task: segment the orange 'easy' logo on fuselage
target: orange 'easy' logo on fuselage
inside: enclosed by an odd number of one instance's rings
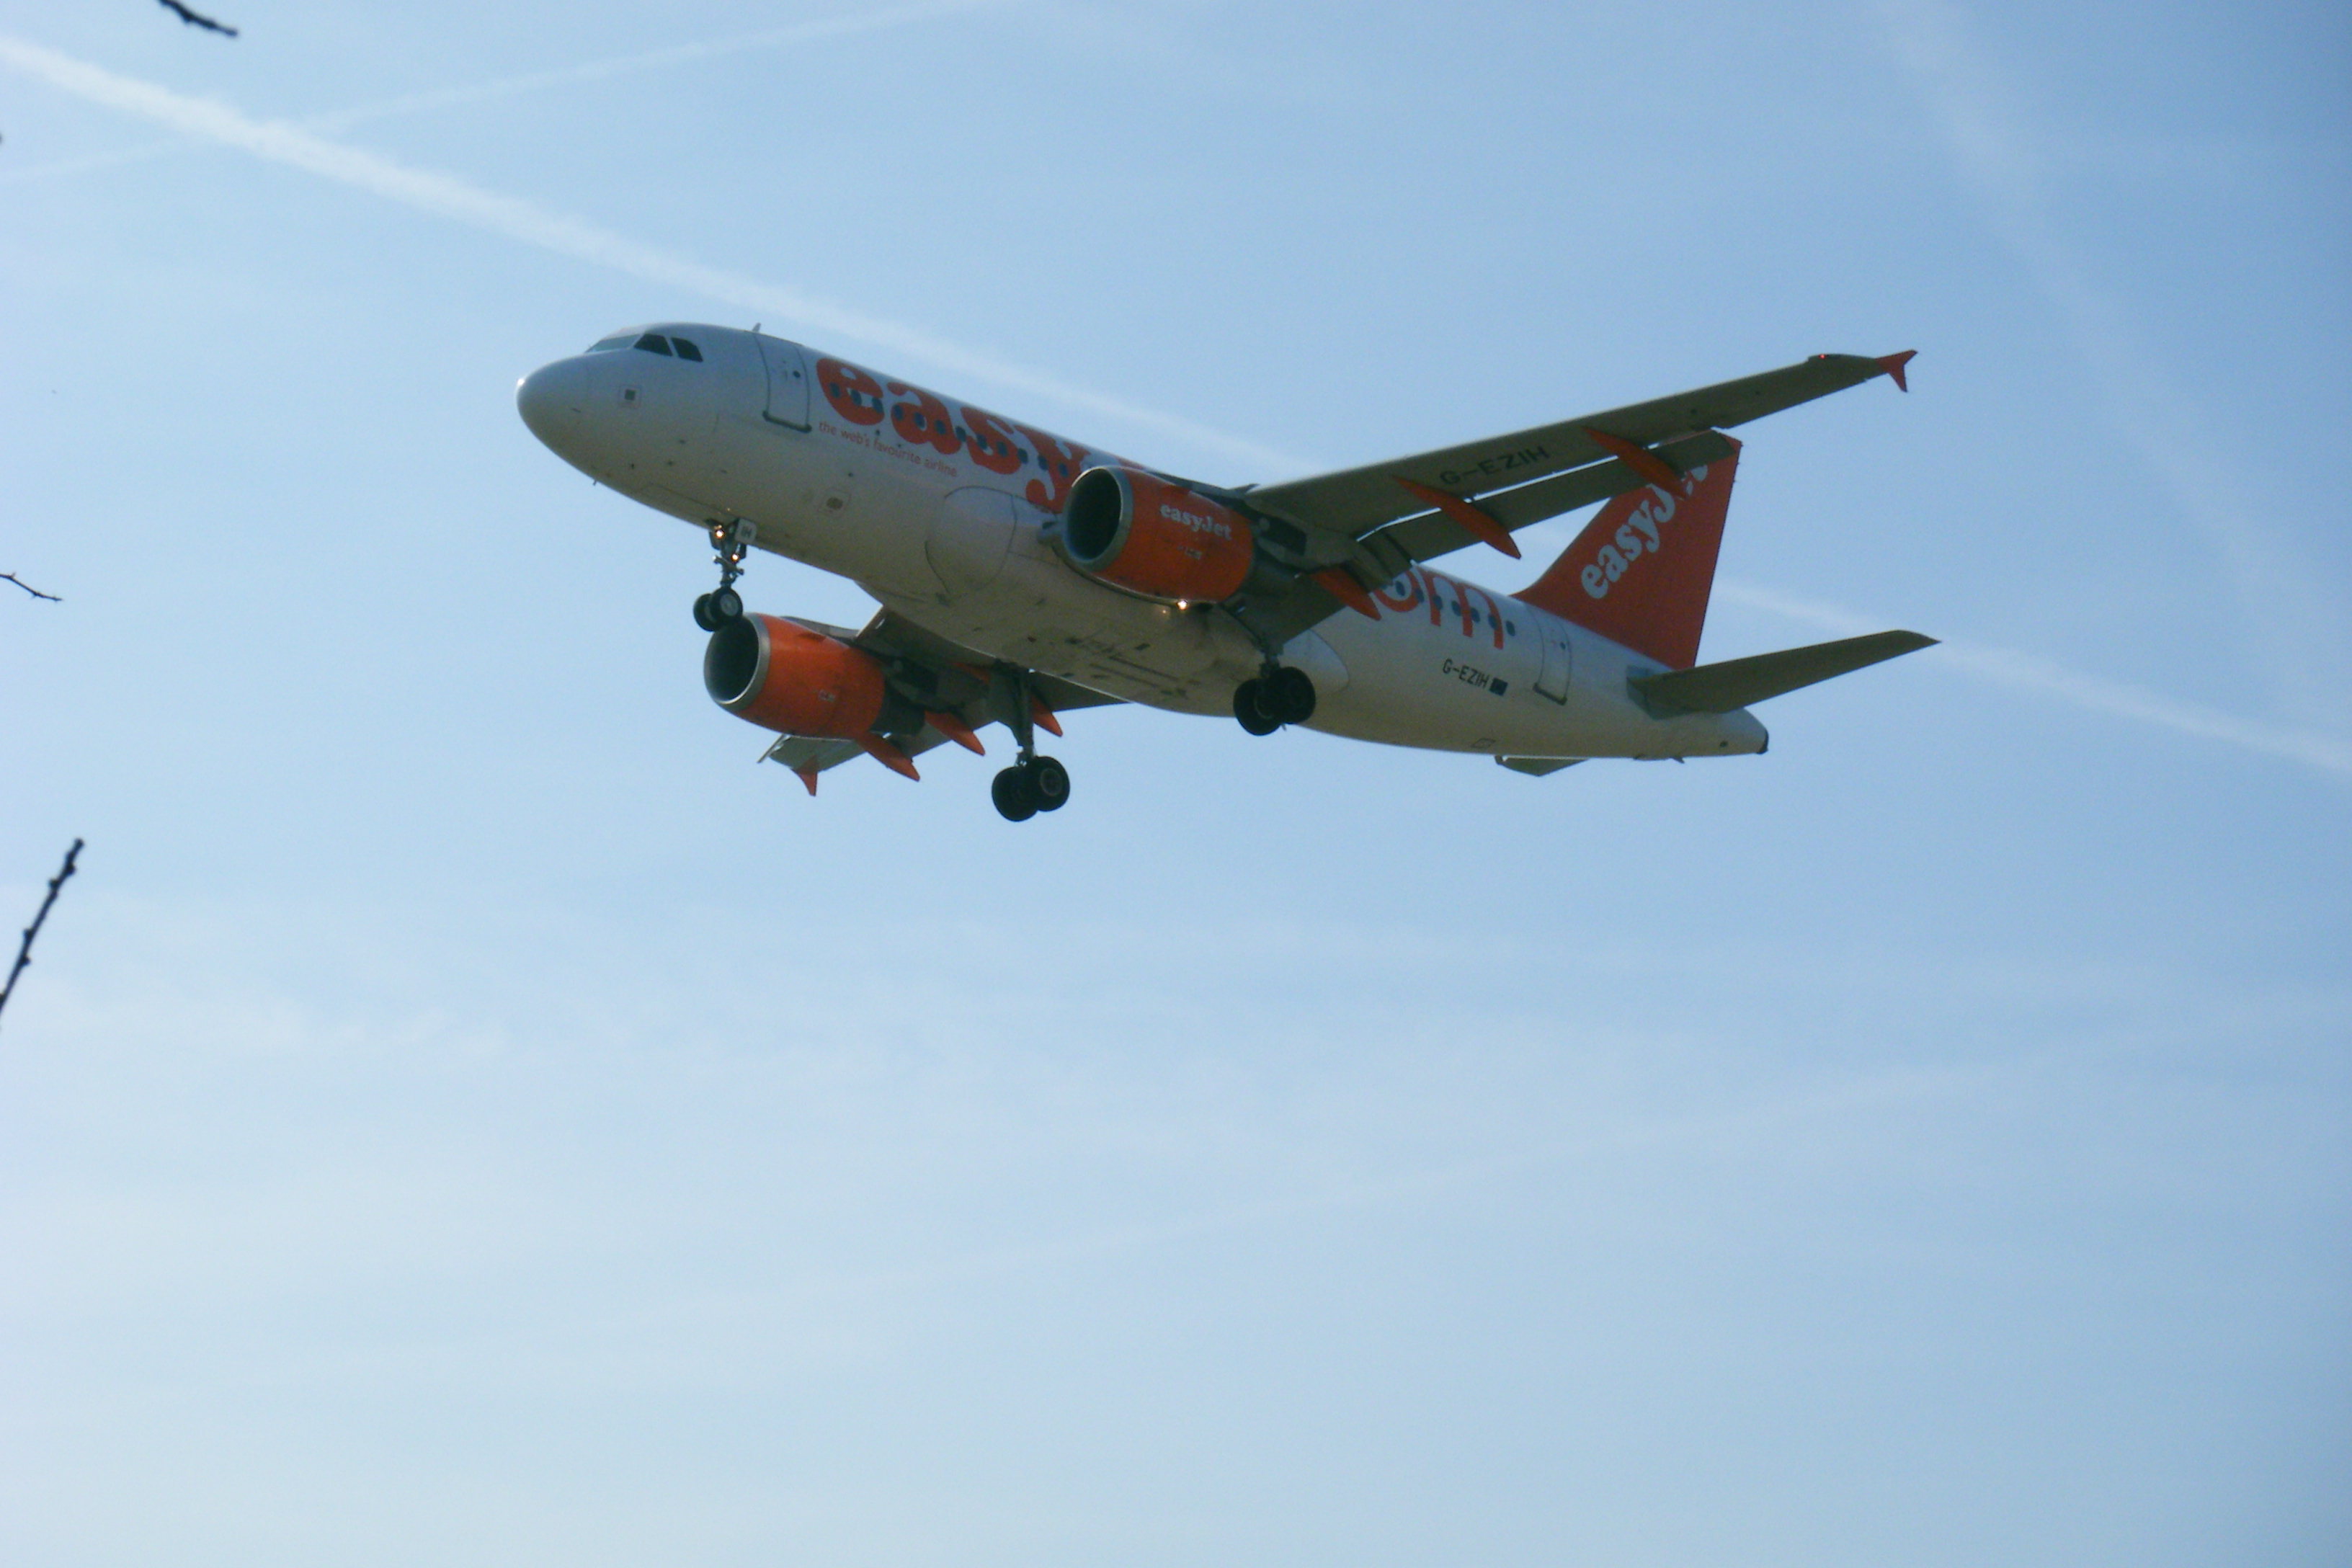
[[[1087,455],[1087,449],[969,405],[951,405],[927,390],[896,380],[886,384],[872,373],[838,358],[825,357],[816,361],[817,384],[834,413],[848,425],[871,431],[877,446],[885,424],[899,452],[929,447],[949,460],[961,456],[990,473],[1010,477],[1034,466],[1034,475],[1024,486],[1024,498],[1044,510],[1058,510]]]

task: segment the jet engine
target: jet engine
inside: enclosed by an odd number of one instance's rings
[[[1220,602],[1238,591],[1251,570],[1255,551],[1251,522],[1242,514],[1154,475],[1126,468],[1099,467],[1084,471],[1075,481],[1052,533],[1058,550],[1072,565],[1096,578],[1150,598]]]
[[[762,615],[744,615],[729,621],[710,637],[704,658],[705,689],[723,709],[757,725],[785,733],[856,741],[866,735],[908,733],[921,728],[925,719],[915,706],[890,689],[881,663],[865,651],[787,620]]]

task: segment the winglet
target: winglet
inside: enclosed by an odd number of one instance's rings
[[[950,711],[926,711],[925,717],[928,722],[943,735],[976,754],[985,755],[984,748],[971,727],[959,716]]]
[[[919,783],[919,776],[910,757],[902,750],[889,742],[870,733],[856,736],[854,742],[867,754],[892,771]]]
[[[1899,390],[1907,393],[1907,382],[1906,374],[1906,366],[1916,355],[1917,351],[1914,350],[1879,358],[1875,362],[1885,373],[1893,379]]]
[[[1307,574],[1307,579],[1349,608],[1369,618],[1379,619],[1379,614],[1370,595],[1345,566],[1334,565]]]
[[[1580,426],[1581,433],[1622,463],[1645,482],[1674,493],[1679,490],[1681,476],[1669,463],[1642,445],[1590,426]]]
[[[1508,531],[1487,513],[1465,499],[1399,476],[1395,481],[1411,495],[1439,510],[1478,540],[1517,560],[1522,553]]]

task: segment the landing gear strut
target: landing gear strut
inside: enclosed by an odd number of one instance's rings
[[[1304,723],[1314,716],[1318,697],[1311,679],[1300,668],[1269,664],[1257,678],[1241,683],[1234,694],[1234,711],[1242,727],[1254,736],[1266,736],[1286,724]]]
[[[1028,671],[999,665],[992,674],[991,699],[1018,744],[1016,762],[996,774],[992,784],[992,801],[1008,821],[1021,822],[1039,813],[1057,810],[1068,801],[1071,785],[1068,772],[1056,759],[1035,752],[1033,701]]]
[[[739,519],[730,523],[711,522],[707,526],[721,574],[719,588],[698,597],[694,605],[694,621],[705,631],[715,632],[743,614],[743,601],[734,584],[743,573],[742,563],[756,538],[756,525],[749,519]]]

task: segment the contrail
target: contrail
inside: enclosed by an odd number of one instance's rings
[[[323,132],[340,132],[371,120],[499,99],[564,85],[585,83],[734,54],[778,47],[885,28],[942,16],[1003,6],[1010,0],[926,0],[805,21],[722,39],[682,44],[634,55],[505,78],[478,84],[424,91],[304,120],[306,128]]]
[[[1278,475],[1309,466],[1264,445],[1066,382],[1058,376],[940,338],[924,330],[683,258],[525,200],[336,142],[289,121],[256,120],[224,103],[195,99],[157,85],[109,71],[11,36],[0,35],[0,60],[75,96],[202,138],[564,256],[613,268],[652,283],[692,292],[772,319],[791,319],[824,336],[848,337],[1018,393],[1036,395],[1221,452]]]
[[[0,60],[79,97],[163,124],[177,132],[226,145],[533,246],[760,313],[929,361],[953,374],[967,374],[1213,449],[1281,474],[1312,465],[1253,441],[1065,382],[1051,374],[810,295],[701,264],[517,198],[329,141],[303,124],[252,119],[229,107],[104,70],[13,37],[0,34]],[[2318,733],[2282,729],[2075,671],[2032,654],[1947,642],[1925,656],[1999,683],[2061,698],[2090,710],[2352,775],[2352,745]],[[743,49],[851,31],[979,5],[986,0],[936,0],[756,34],[420,95],[326,118],[339,123],[488,98]],[[1720,596],[1844,634],[1876,628],[1877,622],[1847,612],[1790,599],[1759,587],[1718,579]]]
[[[516,96],[553,87],[590,82],[706,59],[867,32],[947,15],[1001,7],[1014,0],[926,0],[916,3],[815,19],[725,38],[667,47],[660,49],[451,88],[425,90],[299,120],[293,122],[315,132],[331,133],[376,120]],[[122,165],[186,150],[187,141],[178,139],[96,153],[0,173],[0,184],[62,177],[92,169]]]
[[[2312,731],[2284,729],[2073,669],[2042,657],[2009,649],[1947,640],[1919,656],[2005,685],[2053,696],[2102,714],[2156,724],[2179,732],[2302,763],[2342,776],[2352,777],[2352,743]],[[1879,622],[1841,608],[1794,599],[1747,583],[1717,578],[1715,596],[1850,636],[1879,628]]]
[[[2262,472],[2262,460],[2216,445],[2222,425],[2179,384],[2161,356],[2147,353],[2122,307],[2063,237],[2063,194],[2053,190],[2041,134],[1989,52],[1979,47],[1964,12],[1946,0],[1874,0],[1895,55],[1921,80],[1928,110],[1961,179],[1979,195],[1990,227],[2066,322],[2116,436],[2167,487],[2182,518],[2204,535],[2235,587],[2250,647],[2260,651],[2275,692],[2284,701],[2341,720],[2352,714],[2336,673],[2352,661],[2344,604],[2326,576],[2300,561],[2292,536],[2247,503],[2247,474]]]

